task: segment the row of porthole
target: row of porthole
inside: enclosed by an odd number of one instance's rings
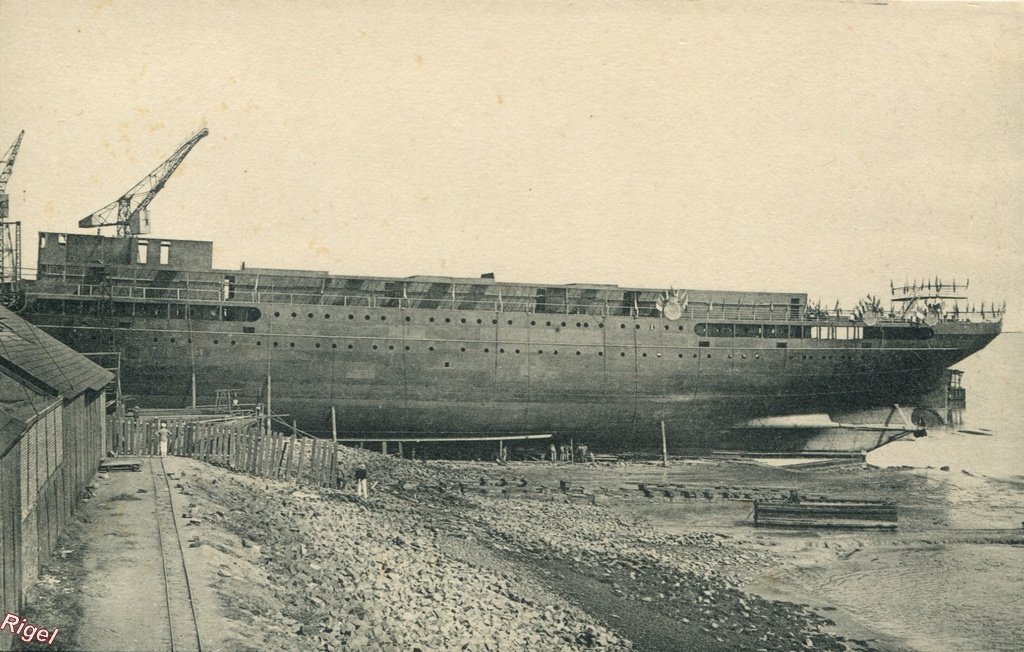
[[[819,358],[824,360],[835,359],[844,359],[851,360],[856,359],[851,355],[841,355],[835,356],[823,355]],[[801,355],[799,359],[814,359],[814,355]],[[220,339],[214,339],[212,343],[216,346],[220,344]],[[483,353],[490,353],[492,349],[488,347],[483,349]],[[172,343],[176,343],[177,339],[173,337],[168,339]],[[237,340],[230,340],[230,345],[237,345]],[[314,348],[321,348],[321,343],[314,343]],[[347,348],[351,351],[355,346],[348,343]],[[395,345],[389,345],[387,350],[395,350]],[[726,358],[733,359],[735,354],[729,353]],[[749,354],[741,354],[741,359],[747,359]],[[262,346],[262,341],[257,339],[256,346]],[[544,349],[538,349],[537,354],[544,354]],[[642,352],[641,357],[648,357],[648,352]],[[753,359],[760,359],[760,354],[754,354]],[[514,349],[514,353],[521,354],[521,349]],[[337,343],[332,343],[331,348],[338,348]],[[372,350],[378,350],[378,345],[372,345]],[[467,352],[466,347],[461,347],[460,352]],[[505,348],[500,348],[498,353],[505,353]],[[625,357],[627,352],[620,352],[620,357]],[[404,346],[405,351],[411,350],[411,346]],[[558,355],[558,350],[552,350],[551,354]],[[294,348],[296,343],[290,342],[289,347]],[[154,337],[152,342],[158,342],[160,338]],[[186,342],[192,344],[192,338],[187,338]],[[278,342],[272,342],[274,347],[280,346]],[[427,349],[432,352],[436,348],[431,346]],[[582,351],[576,351],[576,355],[582,355]],[[603,351],[598,351],[598,356],[603,355]],[[662,357],[662,353],[657,353],[656,357]],[[677,357],[682,358],[684,354],[680,353]],[[707,358],[711,358],[712,354],[707,354]],[[789,359],[796,359],[795,354]],[[697,354],[691,356],[697,358]]]
[[[843,359],[853,359],[853,356],[833,356],[823,355],[820,359],[827,360],[836,357]],[[483,349],[483,353],[490,353],[492,349],[488,347]],[[814,359],[814,356],[802,356],[801,359]],[[355,345],[348,344],[346,349],[353,350]],[[338,343],[332,343],[331,348],[338,349]],[[642,352],[641,357],[648,358],[648,352]],[[313,348],[321,348],[321,343],[315,343]],[[387,350],[395,350],[395,345],[389,345]],[[435,351],[435,347],[429,345],[428,350],[432,352]],[[498,352],[503,354],[507,351],[503,348],[499,348]],[[735,354],[729,353],[726,358],[733,359]],[[741,354],[741,359],[748,359],[748,354]],[[214,338],[213,345],[219,345],[220,341]],[[256,346],[262,346],[262,341],[257,339]],[[230,345],[237,345],[237,340],[231,340]],[[273,342],[272,347],[279,347],[279,342]],[[372,350],[379,350],[378,345],[372,345]],[[520,354],[522,349],[515,349],[514,354]],[[544,349],[538,349],[537,354],[544,354]],[[558,350],[551,350],[552,355],[558,355]],[[627,352],[620,352],[620,357],[626,357]],[[760,359],[760,354],[754,354],[753,359]],[[170,338],[170,343],[175,343],[177,338]],[[404,350],[409,351],[412,347],[405,345]],[[467,352],[466,347],[461,347],[460,352]],[[603,356],[604,351],[598,351],[597,356]],[[291,342],[288,347],[295,348],[295,343]],[[158,342],[160,338],[154,337],[152,342]],[[657,353],[655,357],[663,357],[662,353]],[[577,350],[575,355],[580,356],[582,352]],[[677,358],[684,358],[683,354],[679,353]],[[709,353],[705,356],[710,359],[713,355]],[[692,358],[697,358],[699,354],[692,354]],[[188,338],[186,343],[192,343],[192,339]],[[790,357],[795,360],[795,355]]]
[[[338,349],[338,344],[332,342],[331,349]],[[354,350],[354,345],[348,343],[347,350]],[[379,350],[379,345],[373,344],[371,350]],[[212,343],[219,346],[220,339],[214,339]],[[490,353],[491,349],[487,347],[483,349],[483,353]],[[230,340],[230,345],[237,345],[237,340]],[[279,342],[272,342],[272,347],[279,347]],[[321,348],[321,343],[315,343],[313,348]],[[395,345],[389,345],[387,350],[395,350]],[[507,351],[503,348],[499,348],[498,352],[503,354]],[[514,354],[520,354],[522,349],[514,349]],[[428,350],[432,352],[436,350],[434,346],[429,346]],[[551,350],[551,354],[558,355],[559,350]],[[642,352],[641,356],[645,358],[649,356],[647,352]],[[262,346],[262,341],[257,339],[256,346]],[[295,348],[295,343],[293,342],[289,343],[289,348]],[[460,347],[460,352],[467,352],[466,347]],[[537,354],[544,354],[544,349],[538,349]],[[627,352],[620,352],[620,357],[626,357]],[[177,338],[170,338],[170,343],[175,343]],[[189,338],[185,341],[191,345],[193,339]],[[403,350],[410,351],[411,347],[406,345]],[[604,351],[598,351],[597,356],[603,356]],[[576,355],[581,356],[583,351],[577,350]],[[154,337],[152,342],[158,342],[160,338]],[[663,357],[663,353],[657,353],[656,357]],[[761,355],[755,354],[754,358],[759,359]],[[692,354],[692,358],[697,358],[698,354]],[[683,358],[683,354],[679,352],[678,357]],[[732,358],[734,354],[728,354],[728,358]],[[747,355],[743,353],[742,358],[746,359]],[[711,358],[712,354],[707,354],[707,358]]]
[[[590,328],[589,322],[576,322],[575,326],[579,328]],[[558,327],[558,324],[547,320],[544,325],[548,327],[554,326]],[[451,323],[453,318],[445,316],[444,323]],[[561,327],[568,327],[569,323],[564,321],[559,323]],[[482,325],[483,321],[480,317],[475,320],[477,325]],[[460,323],[464,324],[468,323],[467,318],[460,318]],[[535,320],[530,320],[530,326],[536,326],[538,322]],[[412,322],[411,316],[405,316],[404,320],[407,322]],[[353,320],[357,317],[353,314],[348,314],[348,319]],[[387,316],[381,314],[380,321],[387,321]],[[371,319],[371,315],[364,315],[364,320],[368,321]],[[427,322],[435,323],[435,317],[430,317]],[[515,322],[512,320],[507,320],[507,325],[512,326]],[[495,325],[499,322],[496,319],[492,319],[490,324]],[[330,313],[325,313],[323,318],[328,319],[331,317]],[[307,313],[307,318],[313,318],[315,313]],[[299,315],[295,312],[292,312],[290,317],[295,318]],[[620,328],[625,329],[628,325],[625,323],[621,323]],[[277,310],[274,314],[275,317],[280,317],[281,313]],[[597,327],[604,328],[604,323],[596,323]],[[664,325],[665,331],[670,330],[670,325]],[[640,324],[635,324],[635,329],[639,330],[641,326]],[[678,330],[683,331],[685,326],[679,325]]]

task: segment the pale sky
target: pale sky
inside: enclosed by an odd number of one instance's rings
[[[358,275],[496,274],[499,280],[804,292],[829,304],[887,291],[890,277],[970,277],[973,299],[1008,301],[1008,328],[1024,328],[1024,4],[911,4],[674,2],[498,3],[443,2],[0,2],[0,154],[23,128],[27,132],[9,186],[12,216],[24,222],[27,259],[34,264],[37,230],[77,231],[77,220],[119,197],[205,124],[210,130],[151,205],[155,237],[214,239],[216,265],[309,268]]]

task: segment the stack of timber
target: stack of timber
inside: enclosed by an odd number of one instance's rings
[[[755,526],[807,528],[849,528],[894,529],[898,526],[898,506],[888,501],[829,499],[812,500],[802,499],[790,500],[784,501],[755,501],[753,517]]]

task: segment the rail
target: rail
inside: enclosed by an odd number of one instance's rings
[[[489,296],[481,299],[455,295],[446,297],[393,297],[380,294],[344,294],[329,292],[289,292],[272,289],[258,290],[183,287],[163,288],[134,285],[68,283],[47,288],[43,286],[33,294],[43,298],[66,299],[82,297],[98,298],[108,301],[125,300],[129,303],[163,301],[211,306],[230,307],[256,303],[268,303],[295,306],[331,306],[345,308],[372,308],[423,309],[534,314],[567,317],[579,316],[660,317],[661,313],[651,300],[625,306],[622,301],[602,300],[566,301],[557,303],[543,302],[535,297],[515,296],[511,297]],[[860,322],[859,311],[839,308],[829,310],[811,306],[764,303],[723,303],[712,301],[690,301],[681,311],[681,316],[691,319],[763,322],[814,322],[838,324]],[[987,310],[983,307],[963,310],[955,308],[936,315],[938,322],[1000,322],[1005,310],[993,307]],[[878,323],[914,323],[920,321],[918,316],[887,311],[877,315]]]

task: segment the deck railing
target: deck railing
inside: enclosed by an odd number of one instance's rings
[[[184,287],[164,288],[133,285],[68,283],[34,292],[36,296],[58,299],[63,298],[89,297],[136,302],[168,301],[226,306],[257,303],[271,303],[295,306],[311,305],[350,308],[423,308],[441,310],[463,310],[505,313],[528,313],[559,322],[569,322],[567,318],[591,316],[660,317],[660,310],[649,301],[634,305],[602,300],[568,301],[557,304],[539,302],[531,297],[516,296],[512,297],[488,296],[482,299],[473,299],[458,295],[440,298],[424,297],[393,297],[380,294],[344,294],[332,292],[292,292],[275,289],[259,290]],[[860,314],[855,311],[843,309],[824,310],[802,305],[794,306],[784,304],[699,302],[691,301],[682,310],[682,317],[699,320],[747,321],[754,322],[813,322],[837,324],[860,322]],[[1002,310],[974,310],[946,311],[937,317],[942,322],[996,322],[1002,319]],[[877,315],[880,323],[912,323],[920,320],[916,317],[889,312]]]

